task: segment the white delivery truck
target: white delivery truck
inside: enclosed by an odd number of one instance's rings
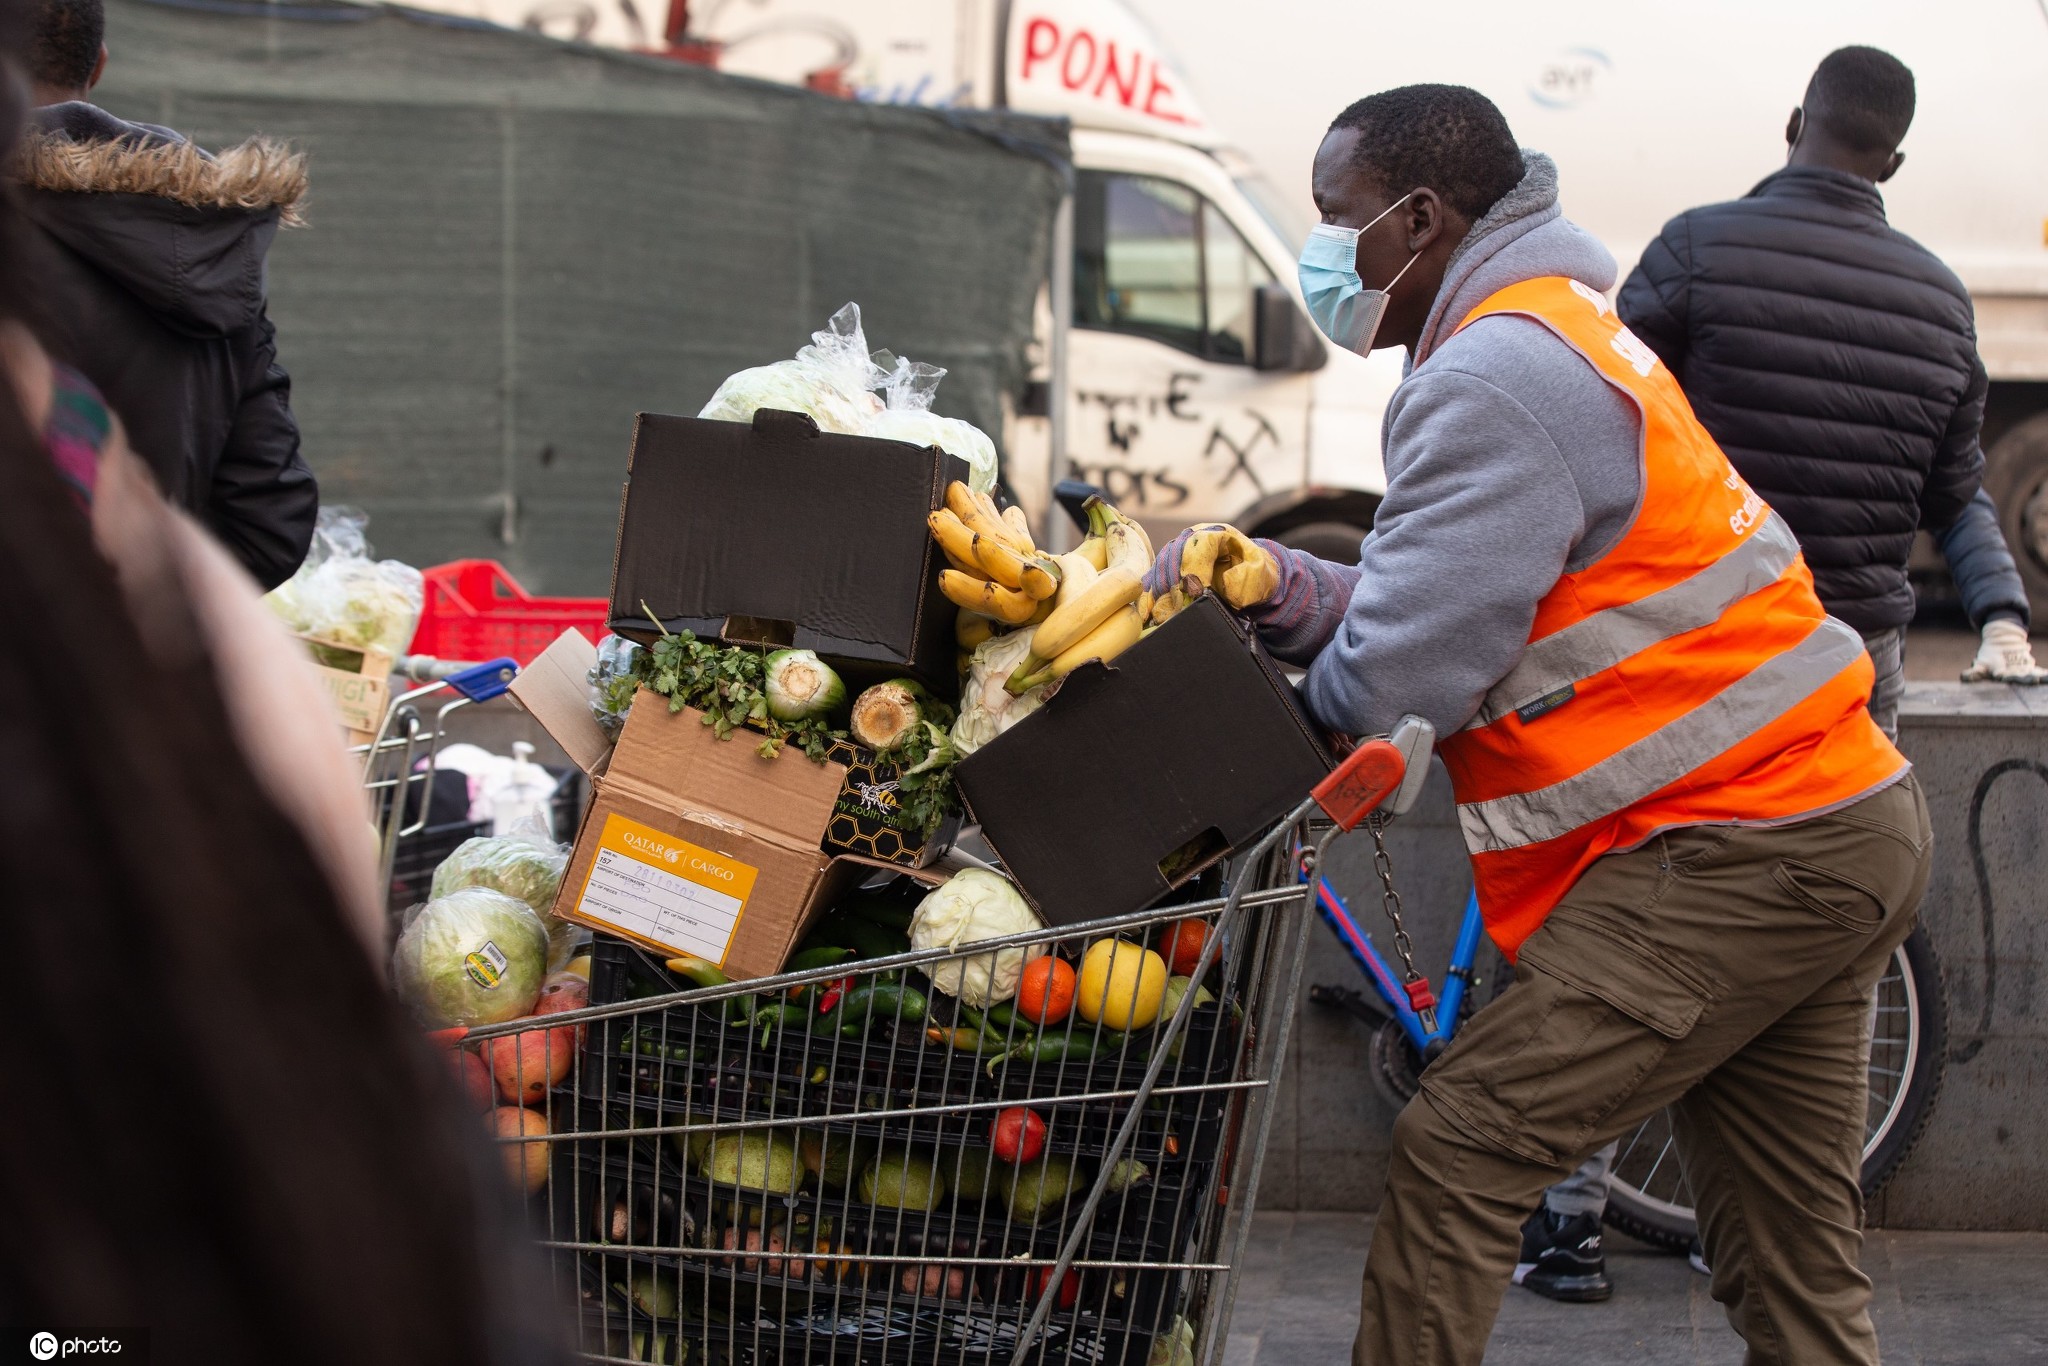
[[[1850,41],[1883,45],[1914,67],[1921,93],[1904,172],[1884,188],[1891,220],[1950,262],[1972,292],[1992,391],[1986,419],[1987,479],[2044,624],[2048,626],[2048,104],[2048,10],[2041,0],[1979,0],[1964,8],[1907,0],[1723,0],[1711,7],[1647,6],[1627,0],[1473,0],[1456,11],[1289,0],[991,0],[676,0],[651,20],[629,0],[431,0],[435,5],[556,34],[710,60],[721,69],[868,100],[1016,110],[1071,118],[1077,175],[1070,238],[1044,311],[1042,375],[1004,433],[1010,481],[1030,509],[1042,512],[1054,466],[1103,487],[1160,531],[1198,520],[1228,520],[1333,557],[1352,557],[1384,486],[1378,421],[1401,370],[1397,350],[1362,359],[1327,344],[1302,311],[1293,263],[1308,222],[1308,164],[1326,122],[1354,96],[1419,79],[1468,83],[1493,97],[1523,140],[1559,161],[1568,211],[1612,249],[1625,272],[1667,218],[1688,206],[1739,196],[1782,161],[1784,120],[1819,57]],[[1167,29],[1185,70],[1165,53],[1138,11]]]
[[[1340,558],[1353,558],[1385,482],[1378,455],[1378,419],[1402,369],[1398,351],[1364,359],[1328,345],[1301,307],[1295,257],[1307,227],[1207,123],[1192,90],[1139,20],[1117,0],[698,0],[649,17],[627,0],[429,0],[435,7],[589,42],[673,52],[729,71],[863,99],[1068,116],[1078,178],[1042,311],[1037,377],[1007,422],[1005,478],[1033,516],[1061,523],[1048,504],[1054,471],[1099,485],[1159,535],[1196,521],[1225,520]]]

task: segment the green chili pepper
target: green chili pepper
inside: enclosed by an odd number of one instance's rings
[[[983,1039],[1001,1048],[1008,1048],[1013,1042],[1015,1036],[1006,1034],[993,1026],[995,1013],[993,1009],[985,1015],[964,1004],[960,1004],[956,1007],[959,1018],[975,1029]]]
[[[790,1002],[770,1003],[757,1011],[752,1018],[752,1023],[761,1027],[760,1047],[767,1048],[772,1033],[777,1029],[804,1023],[809,1014],[801,1004]]]
[[[998,1030],[1012,1031],[1014,1035],[1036,1034],[1037,1026],[1018,1013],[1010,1002],[999,1002],[986,1009],[987,1022]]]
[[[991,1061],[988,1070],[992,1077],[996,1067],[1011,1061],[1023,1062],[1035,1066],[1042,1064],[1087,1063],[1124,1048],[1129,1036],[1119,1033],[1097,1034],[1094,1030],[1083,1028],[1036,1035],[1019,1043],[1007,1053]]]
[[[849,1029],[856,1033],[871,1017],[913,1024],[924,1022],[930,1005],[922,993],[900,983],[891,981],[874,981],[859,986],[849,992],[822,1020],[827,1027],[837,1027],[843,1036],[849,1036]]]
[[[784,967],[784,973],[797,973],[833,966],[855,955],[851,947],[835,945],[820,945],[800,951]]]

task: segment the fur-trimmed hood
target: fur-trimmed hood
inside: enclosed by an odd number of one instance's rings
[[[177,329],[203,335],[230,332],[251,322],[264,307],[264,259],[279,225],[297,225],[308,185],[304,158],[279,142],[257,138],[213,155],[169,129],[123,121],[87,102],[70,102],[37,110],[23,139],[16,168],[29,214],[56,242],[109,276]]]

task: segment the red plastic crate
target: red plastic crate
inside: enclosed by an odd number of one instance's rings
[[[536,597],[528,594],[498,562],[485,560],[461,560],[425,569],[425,603],[410,652],[452,660],[481,661],[510,656],[524,668],[566,629],[576,628],[594,642],[604,633],[610,605],[605,598]]]

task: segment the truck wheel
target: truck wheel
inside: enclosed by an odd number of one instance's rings
[[[1990,455],[1986,486],[1998,510],[2000,526],[2024,582],[2036,622],[2048,624],[2048,415],[2038,415],[2011,430],[1999,440]]]
[[[1334,563],[1354,566],[1359,561],[1361,545],[1366,533],[1363,529],[1347,523],[1332,521],[1321,521],[1302,524],[1280,532],[1274,538],[1284,545]]]

